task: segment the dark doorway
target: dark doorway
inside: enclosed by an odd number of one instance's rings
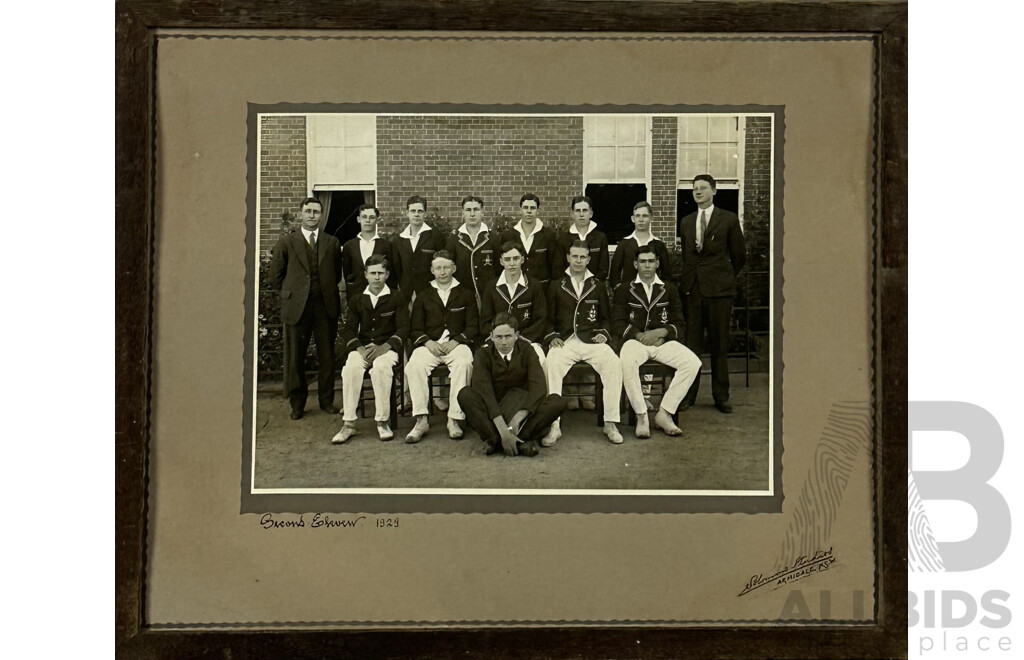
[[[587,184],[585,194],[593,200],[593,219],[599,230],[606,234],[610,245],[614,245],[633,232],[633,225],[631,219],[633,208],[638,202],[647,200],[647,184]]]
[[[373,191],[332,191],[327,219],[325,225],[326,232],[337,237],[342,244],[359,234],[359,225],[357,219],[359,206],[365,203],[372,203]]]
[[[739,214],[738,213],[739,190],[718,188],[713,200],[714,206]],[[677,230],[679,221],[688,215],[697,211],[697,205],[693,198],[692,189],[677,189]]]

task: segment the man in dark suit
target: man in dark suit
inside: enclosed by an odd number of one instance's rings
[[[682,219],[679,230],[682,242],[683,265],[679,289],[684,301],[686,324],[685,343],[695,354],[701,355],[705,331],[707,335],[711,359],[712,393],[716,408],[723,413],[732,413],[732,407],[728,402],[729,396],[728,349],[732,302],[737,293],[736,278],[746,261],[745,244],[738,217],[734,213],[714,207],[713,200],[716,190],[716,182],[709,174],[695,176],[693,184],[693,196],[698,206],[698,210]],[[695,403],[700,381],[699,377],[694,380],[681,409]]]
[[[543,368],[529,342],[519,338],[517,317],[505,312],[499,312],[495,316],[489,343],[478,349],[475,355],[471,385],[463,388],[458,395],[459,403],[465,413],[467,424],[477,432],[485,443],[488,456],[502,450],[507,455],[536,456],[539,452],[538,441],[544,437],[551,425],[564,412],[565,404],[560,395],[547,393]]]
[[[277,284],[280,296],[282,322],[285,326],[285,389],[291,405],[291,419],[298,420],[303,416],[308,390],[305,372],[305,359],[311,336],[315,336],[318,365],[318,396],[320,409],[330,413],[338,413],[334,403],[335,369],[334,349],[341,306],[339,285],[342,281],[342,262],[339,240],[321,230],[322,205],[316,198],[305,198],[300,205],[301,230],[281,236],[274,248],[270,267],[271,281]]]
[[[370,204],[362,204],[357,211],[357,218],[360,228],[359,234],[345,243],[342,248],[342,260],[348,301],[362,293],[367,283],[365,275],[365,262],[372,254],[378,254],[387,258],[390,263],[394,263],[392,244],[388,239],[380,236],[378,232],[379,209]],[[392,288],[397,288],[397,276],[393,271],[387,284]]]

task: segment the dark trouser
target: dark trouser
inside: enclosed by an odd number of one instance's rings
[[[706,329],[710,355],[713,399],[717,403],[726,403],[729,398],[729,373],[728,366],[729,328],[731,317],[732,297],[702,297],[696,289],[685,296],[686,333],[685,345],[699,357],[702,353],[704,334]],[[695,404],[701,378],[698,373],[684,400],[691,405]]]
[[[328,316],[322,303],[311,295],[308,300],[298,323],[294,326],[286,325],[284,329],[285,351],[285,390],[293,409],[302,410],[305,405],[308,393],[308,388],[305,370],[305,359],[311,336],[315,337],[318,366],[318,397],[321,407],[333,406],[335,382],[335,362],[334,349],[337,333],[337,319]]]
[[[487,410],[483,397],[471,387],[465,387],[458,393],[458,401],[466,417],[466,424],[478,433],[487,444],[494,446],[500,445],[500,435]],[[564,411],[565,403],[560,395],[553,394],[545,396],[531,412],[517,436],[523,441],[539,441],[548,431],[551,425]],[[507,423],[522,408],[528,392],[521,389],[513,389],[508,391],[499,403],[501,413]]]

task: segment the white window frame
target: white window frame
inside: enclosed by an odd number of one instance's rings
[[[367,174],[367,181],[327,182],[318,182],[314,180],[315,174],[318,170],[316,162],[318,149],[322,146],[332,146],[344,148],[345,145],[320,145],[317,134],[317,118],[335,116],[355,116],[350,114],[317,114],[306,114],[307,190],[311,192],[322,191],[377,191],[377,155],[376,114],[372,115],[375,127],[372,144],[373,156],[371,160],[372,164],[372,173]],[[368,145],[356,145],[362,147]]]
[[[617,115],[602,114],[598,115],[583,115],[583,191],[588,184],[632,184],[641,183],[646,185],[646,198],[650,203],[652,191],[653,147],[652,141],[653,135],[653,127],[652,115],[644,115],[645,123],[644,132],[645,140],[644,145],[645,150],[644,177],[632,177],[596,178],[590,175],[586,151],[590,145],[588,143],[588,124],[595,119],[602,118],[615,118],[623,116],[636,116],[635,114],[625,115],[621,114]]]
[[[742,230],[744,225],[744,194],[743,185],[745,169],[746,115],[729,115],[736,118],[738,122],[737,137],[737,165],[736,178],[720,179],[716,177],[716,190],[739,190],[737,212]],[[682,178],[680,161],[682,152],[680,137],[679,120],[683,117],[704,116],[702,117],[721,116],[721,114],[690,114],[677,116],[677,156],[676,161],[677,183],[677,190],[684,190],[693,191],[693,179]],[[709,139],[708,144],[712,144]]]

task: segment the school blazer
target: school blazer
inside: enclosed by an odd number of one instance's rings
[[[620,344],[635,337],[641,332],[666,328],[668,332],[665,340],[680,340],[684,335],[684,323],[678,290],[672,283],[654,284],[651,299],[648,300],[644,287],[635,281],[621,284],[615,291],[612,312],[612,331]]]
[[[453,339],[472,348],[478,336],[479,328],[478,312],[474,294],[469,290],[460,286],[451,288],[447,305],[442,303],[439,293],[431,286],[418,295],[413,305],[411,317],[411,326],[414,348],[423,345],[429,340],[438,341],[446,328]]]

